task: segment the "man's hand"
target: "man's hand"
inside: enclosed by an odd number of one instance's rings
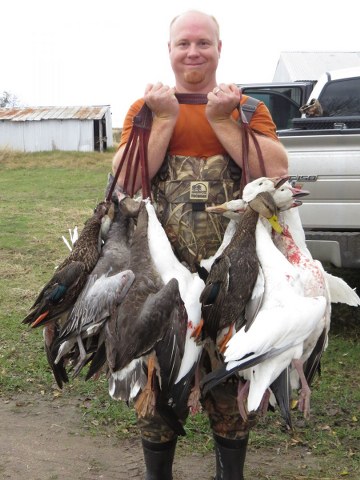
[[[175,88],[171,88],[168,86],[164,85],[160,82],[153,84],[148,84],[145,90],[144,98],[146,103],[151,110],[157,118],[162,119],[169,119],[176,120],[179,112],[179,105],[178,101],[175,96]]]
[[[240,101],[240,92],[238,87],[234,84],[220,84],[216,87],[212,91],[208,93],[208,102],[206,108],[206,115],[209,122],[219,122],[230,119],[231,115],[234,110],[238,105]]]

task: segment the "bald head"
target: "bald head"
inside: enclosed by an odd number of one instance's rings
[[[207,14],[203,12],[195,10],[190,10],[174,17],[170,24],[170,42],[173,35],[174,28],[175,29],[184,22],[196,22],[200,21],[204,22],[204,21],[209,23],[209,27],[214,29],[217,41],[219,41],[220,37],[219,25],[215,17]]]
[[[200,92],[209,93],[216,85],[216,72],[221,51],[222,43],[219,37],[219,27],[215,18],[202,12],[191,10],[180,15],[174,18],[170,25],[170,39],[168,43],[169,54],[172,68],[175,74],[177,91],[185,93]]]

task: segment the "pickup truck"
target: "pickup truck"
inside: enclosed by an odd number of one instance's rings
[[[307,81],[283,83],[239,85],[244,93],[263,101],[268,107],[277,126],[278,136],[288,152],[289,162],[289,172],[292,183],[300,186],[310,192],[300,209],[300,214],[306,235],[308,246],[314,257],[335,267],[360,269],[360,67],[323,73],[317,82]],[[309,104],[312,99],[317,100],[322,108],[311,116],[300,112],[301,107]]]

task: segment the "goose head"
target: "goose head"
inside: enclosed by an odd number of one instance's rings
[[[246,203],[241,199],[235,199],[222,204],[209,207],[205,207],[206,212],[218,214],[221,214],[226,217],[233,220],[239,220],[239,214],[244,212],[246,208]]]
[[[280,211],[284,211],[294,207],[300,206],[303,203],[298,199],[309,194],[308,191],[293,187],[291,185],[288,181],[278,188],[276,188],[273,194],[274,199],[276,204]]]
[[[268,192],[272,193],[284,183],[288,180],[289,176],[284,176],[280,177],[262,177],[258,178],[247,184],[244,188],[242,197],[244,201],[248,203],[256,197],[256,195],[262,192]]]

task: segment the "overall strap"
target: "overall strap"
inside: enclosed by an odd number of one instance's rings
[[[258,99],[249,96],[246,100],[241,106],[241,110],[243,114],[243,120],[247,122],[248,123],[250,123],[252,117],[257,107],[260,102]]]

